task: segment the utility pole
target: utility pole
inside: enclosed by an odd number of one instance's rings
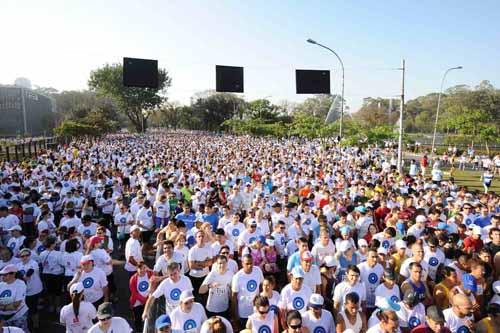
[[[401,99],[400,106],[399,129],[398,149],[397,168],[400,175],[402,174],[402,166],[403,140],[403,118],[404,106],[405,84],[405,61],[403,58],[402,63],[402,82]]]

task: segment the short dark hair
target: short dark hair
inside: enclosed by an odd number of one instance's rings
[[[286,321],[288,325],[289,324],[290,324],[292,320],[293,320],[297,319],[301,321],[302,324],[302,317],[299,311],[295,310],[291,310],[287,315]]]
[[[352,272],[356,272],[354,273],[360,274],[360,272],[359,268],[355,265],[349,265],[347,268],[347,272],[351,271]]]
[[[352,293],[348,293],[345,297],[345,303],[349,302],[355,304],[359,303],[360,299],[359,295],[355,292],[350,292]]]

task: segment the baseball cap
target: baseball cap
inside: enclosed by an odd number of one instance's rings
[[[90,255],[85,255],[81,257],[80,262],[82,264],[87,263],[94,260],[92,256]]]
[[[322,307],[324,303],[324,299],[322,295],[316,293],[312,293],[309,300],[309,307],[316,308],[320,308]]]
[[[404,249],[402,248],[406,249],[407,247],[407,245],[405,241],[400,239],[401,240],[396,240],[395,245],[396,248],[399,249]]]
[[[19,251],[19,255],[26,254],[31,255],[31,250],[27,248],[23,248]]]
[[[97,310],[97,318],[100,320],[110,318],[114,315],[113,314],[112,303],[108,302],[107,302],[100,304]]]
[[[89,240],[90,246],[92,247],[101,242],[105,239],[104,238],[100,236],[92,236]]]
[[[273,239],[267,238],[265,241],[266,244],[270,246],[274,246],[275,244],[275,240]]]
[[[300,267],[298,266],[297,266],[292,269],[292,277],[295,278],[304,278],[304,273]]]
[[[358,243],[358,247],[368,246],[368,242],[365,239],[361,238],[360,238],[357,243]]]
[[[381,246],[381,247],[378,248],[377,251],[378,254],[382,254],[387,255],[388,253],[387,249]]]
[[[344,252],[345,252],[351,248],[352,246],[349,240],[344,240],[340,242],[339,247],[339,251]]]
[[[12,226],[12,227],[7,230],[9,231],[22,231],[22,230],[21,226],[17,225],[16,225]]]
[[[10,265],[6,265],[0,272],[0,276],[1,275],[12,273],[16,273],[18,270],[16,266],[12,264],[8,264]]]
[[[344,226],[340,228],[340,231],[342,235],[346,235],[350,233],[350,228],[348,226]]]
[[[474,293],[478,292],[477,291],[477,282],[475,278],[475,277],[470,274],[467,273],[462,275],[462,281],[464,289],[469,290]]]
[[[447,223],[443,222],[439,222],[437,226],[437,229],[440,230],[448,230],[448,226]]]
[[[130,233],[134,232],[136,230],[140,230],[140,227],[137,225],[133,225],[130,229]]]
[[[306,251],[301,254],[301,261],[312,261],[313,259],[313,257],[310,251]]]
[[[416,218],[416,222],[426,222],[427,218],[423,215],[418,215]]]
[[[171,320],[169,316],[165,314],[163,314],[156,319],[155,324],[155,328],[157,329],[161,329],[168,326],[171,326]]]
[[[70,289],[70,294],[79,294],[83,292],[84,288],[83,284],[80,282],[76,282],[78,283],[73,284]]]
[[[482,231],[481,227],[474,225],[474,227],[472,229],[472,234],[478,235],[482,235]]]
[[[191,289],[187,289],[183,291],[182,291],[180,295],[180,302],[185,302],[194,299],[194,297]]]
[[[427,307],[426,315],[432,320],[436,322],[443,323],[445,322],[445,319],[443,314],[441,310],[434,305]]]

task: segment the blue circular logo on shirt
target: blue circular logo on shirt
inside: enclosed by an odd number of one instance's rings
[[[232,235],[236,237],[239,236],[239,229],[233,229],[232,231]]]
[[[37,249],[38,254],[39,254],[44,251],[45,251],[46,248],[42,245],[40,245]]]
[[[272,333],[272,332],[269,326],[265,325],[263,325],[258,329],[258,333]]]
[[[256,239],[256,237],[251,237],[248,242],[248,244],[252,244]]]
[[[270,311],[273,311],[277,316],[279,312],[279,311],[278,307],[275,305],[270,305]]]
[[[281,237],[281,245],[285,245],[286,241],[284,237]]]
[[[90,236],[91,234],[91,230],[87,229],[85,230],[84,230],[83,234],[86,236]]]
[[[438,259],[434,257],[431,257],[429,260],[429,265],[432,266],[437,266],[439,263]]]
[[[185,330],[190,330],[196,328],[197,326],[195,321],[191,319],[188,320],[184,323],[183,328]]]
[[[416,317],[410,317],[408,321],[409,327],[412,328],[416,327],[416,326],[420,325],[420,319]]]
[[[257,288],[257,282],[254,280],[249,280],[247,283],[247,290],[251,292],[254,292]]]
[[[85,278],[82,282],[82,283],[84,287],[85,288],[91,288],[93,286],[94,282],[93,278],[89,277]]]
[[[178,301],[180,297],[181,292],[180,289],[176,288],[174,289],[172,289],[170,293],[170,298],[175,301]]]
[[[149,285],[148,281],[144,281],[140,282],[138,286],[138,290],[141,292],[144,292],[148,290],[149,286]]]
[[[390,242],[388,240],[384,240],[382,243],[382,247],[386,248],[384,249],[389,249],[390,245]]]
[[[293,306],[295,310],[301,310],[304,306],[305,305],[304,300],[300,297],[295,297],[292,303]]]
[[[126,223],[126,219],[127,218],[123,217],[121,218],[120,219],[120,223],[125,224]]]
[[[466,326],[460,326],[457,331],[457,333],[469,333],[470,331],[468,327]]]
[[[148,211],[147,214],[148,217],[151,217],[152,216],[152,212],[150,211]]]
[[[306,225],[310,225],[311,224],[311,220],[307,219],[304,223]]]
[[[12,250],[14,250],[15,246],[16,246],[15,242],[13,242],[9,244],[9,248]]]
[[[326,331],[323,327],[320,326],[316,327],[313,331],[313,333],[326,333]]]
[[[11,297],[12,295],[12,294],[11,290],[5,290],[0,294],[0,298],[4,298]]]
[[[470,225],[472,222],[472,220],[470,219],[466,219],[465,222],[466,225]]]
[[[368,281],[372,284],[373,284],[377,283],[378,279],[378,277],[376,273],[370,273],[368,277]]]
[[[399,302],[399,298],[395,295],[392,295],[390,298],[392,302],[396,303]]]

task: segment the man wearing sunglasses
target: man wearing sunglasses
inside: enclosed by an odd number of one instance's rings
[[[126,320],[120,317],[114,317],[113,314],[112,304],[108,302],[105,302],[98,307],[97,314],[98,323],[97,323],[89,329],[87,333],[132,333],[133,331]]]
[[[314,293],[309,299],[308,307],[308,311],[303,315],[304,326],[308,328],[310,332],[314,332],[335,333],[336,331],[334,320],[332,314],[328,311],[324,309],[324,298],[320,294]]]

